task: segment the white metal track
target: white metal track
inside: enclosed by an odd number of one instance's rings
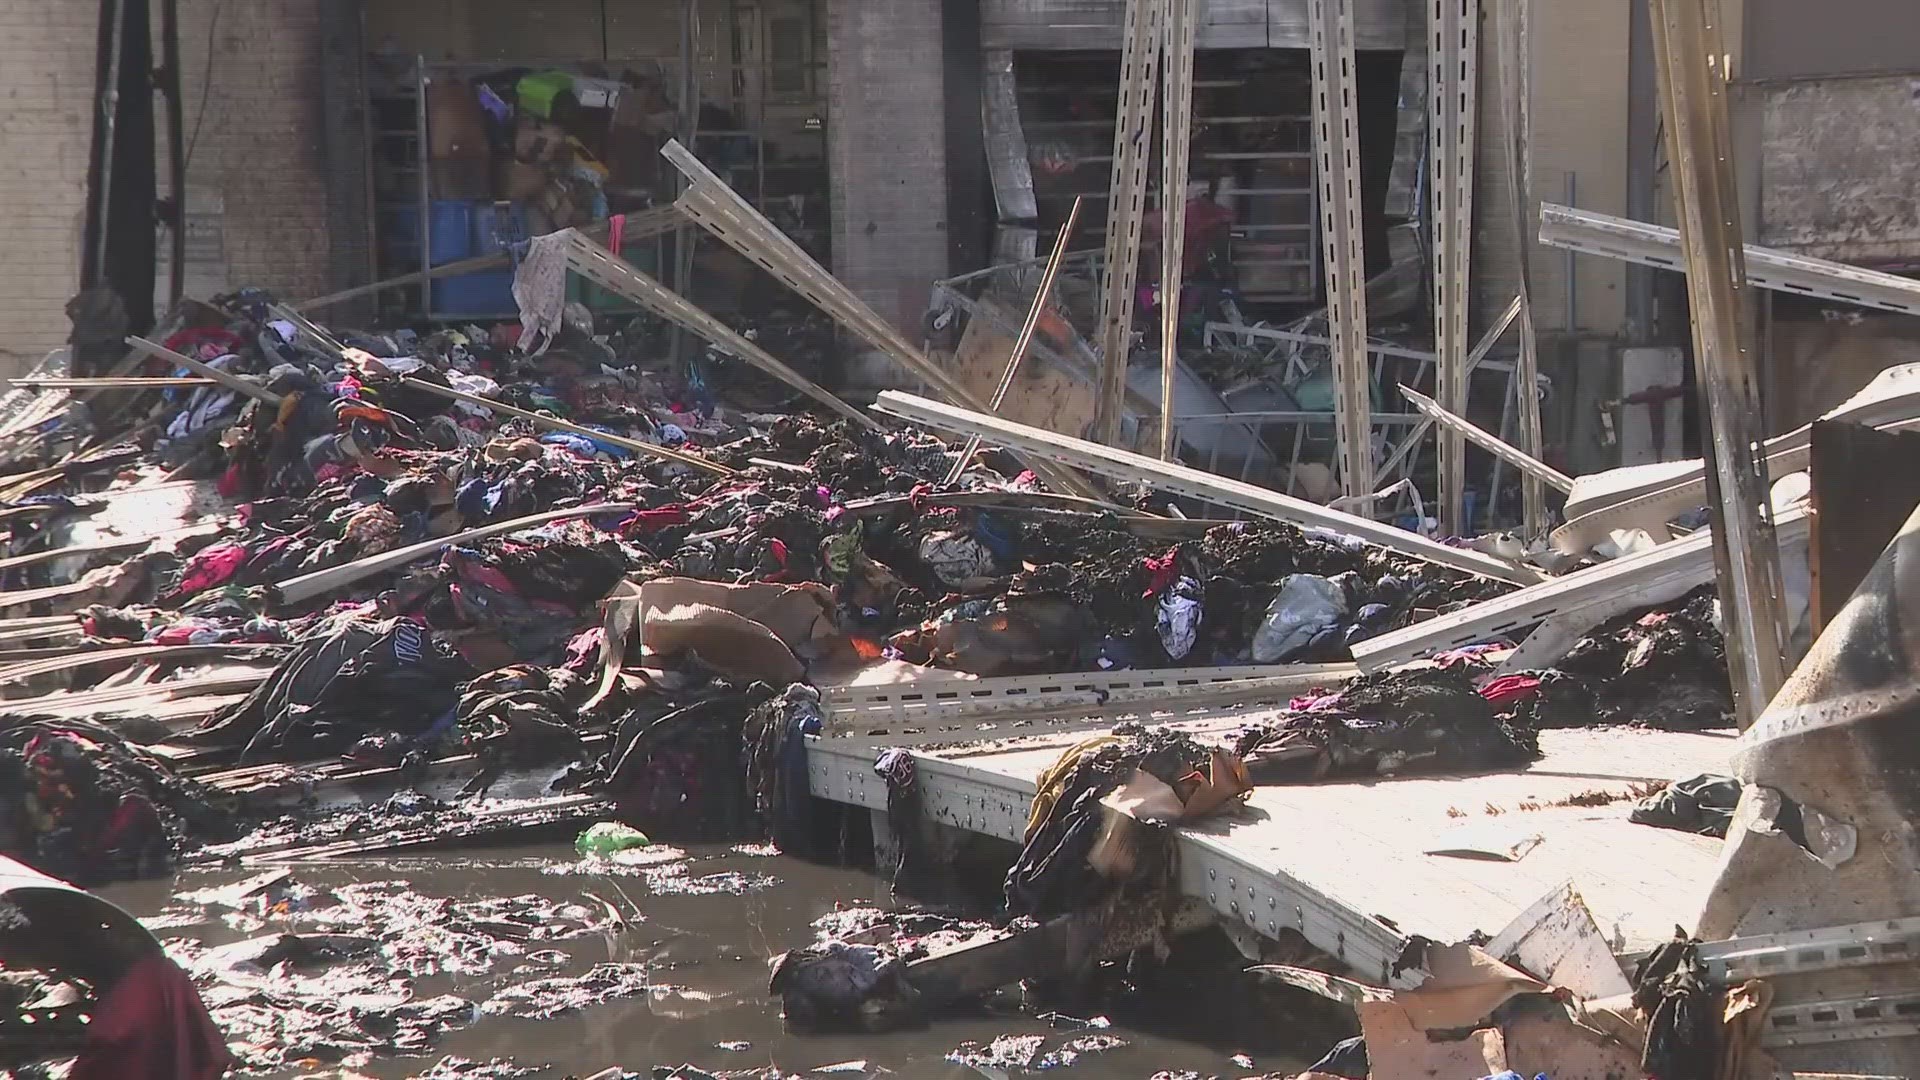
[[[1154,128],[1154,104],[1167,0],[1126,0],[1106,226],[1105,271],[1099,308],[1097,338],[1100,361],[1093,432],[1099,440],[1110,445],[1118,443],[1133,325],[1134,298]]]
[[[1571,478],[1462,418],[1448,413],[1432,399],[1405,386],[1400,386],[1401,392],[1420,412],[1442,426],[1460,432],[1465,438],[1519,469],[1524,474],[1566,492],[1571,491],[1573,483]]]
[[[1355,61],[1351,0],[1308,0],[1312,111],[1331,356],[1336,390],[1335,427],[1338,462],[1343,494],[1351,499],[1368,496],[1376,489],[1370,420],[1372,409],[1361,204]]]
[[[1551,619],[1567,631],[1583,620],[1588,628],[1617,614],[1671,600],[1714,580],[1715,568],[1710,532],[1706,530],[1646,552],[1585,569],[1361,642],[1352,647],[1356,662],[1368,671],[1536,627]],[[1804,547],[1809,532],[1805,509],[1795,508],[1778,513],[1775,532],[1783,551]],[[1548,665],[1558,656],[1530,656],[1529,664]]]
[[[1368,977],[1401,986],[1408,980],[1393,977],[1393,967],[1407,946],[1406,936],[1277,869],[1251,865],[1219,838],[1192,831],[1180,831],[1179,885],[1184,894],[1205,902],[1215,915],[1275,940],[1290,929]],[[1020,844],[1023,838],[1034,790],[1031,782],[924,755],[914,762],[924,813],[935,822]],[[809,746],[809,779],[813,795],[882,812],[887,808],[887,784],[873,772],[874,748],[835,739],[815,739]]]
[[[1254,665],[1103,671],[971,679],[935,679],[888,685],[831,687],[821,693],[836,725],[896,722],[925,723],[1040,710],[1163,704],[1172,707],[1309,690],[1343,683],[1358,672],[1352,664],[1319,664],[1311,665]]]
[[[879,396],[875,409],[940,430],[979,436],[1025,455],[1034,456],[1124,480],[1147,482],[1167,491],[1225,505],[1304,526],[1321,527],[1365,540],[1408,556],[1482,576],[1524,585],[1541,581],[1543,574],[1478,552],[1440,544],[1417,534],[1288,496],[1255,485],[1027,426],[998,417],[888,390]]]
[[[1479,0],[1428,0],[1430,42],[1430,202],[1432,218],[1435,337],[1438,366],[1436,384],[1438,402],[1453,415],[1466,414],[1468,329],[1476,116]],[[1439,506],[1442,528],[1451,535],[1464,535],[1465,439],[1456,431],[1441,429],[1439,441]]]
[[[1748,244],[1744,247],[1748,282],[1756,287],[1842,303],[1913,315],[1920,314],[1920,281],[1840,263]],[[1544,245],[1685,273],[1677,229],[1550,203],[1542,203],[1539,238]]]

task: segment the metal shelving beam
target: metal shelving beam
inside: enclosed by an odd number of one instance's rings
[[[1438,400],[1444,409],[1458,416],[1466,414],[1469,290],[1477,96],[1478,0],[1429,0],[1431,176],[1430,193],[1434,258],[1435,343],[1439,359],[1436,382]],[[1444,532],[1464,535],[1465,439],[1457,432],[1442,428],[1439,439],[1439,515]]]
[[[1355,644],[1352,651],[1362,670],[1370,671],[1493,638],[1513,635],[1552,620],[1569,631],[1583,621],[1588,628],[1615,615],[1669,601],[1714,580],[1715,570],[1710,530],[1703,530],[1684,539],[1545,582]],[[1797,508],[1779,513],[1775,526],[1782,547],[1804,547],[1809,530],[1805,509]],[[1529,656],[1529,665],[1545,666],[1558,656],[1542,654]]]
[[[1160,286],[1161,316],[1160,419],[1158,439],[1159,458],[1174,461],[1177,448],[1173,420],[1183,276],[1186,194],[1188,179],[1192,106],[1194,41],[1198,14],[1198,0],[1166,0],[1162,63],[1163,71],[1162,176],[1159,194],[1162,212]]]
[[[1784,586],[1773,526],[1768,513],[1769,482],[1760,445],[1763,439],[1758,375],[1751,348],[1751,326],[1744,310],[1745,273],[1726,96],[1726,75],[1719,0],[1653,0],[1651,10],[1671,176],[1687,274],[1701,410],[1710,435],[1704,441],[1710,504],[1716,509],[1714,538],[1726,648],[1741,728],[1749,727],[1785,679]]]
[[[978,409],[986,403],[906,340],[903,335],[727,185],[677,140],[670,140],[661,153],[688,179],[688,186],[674,204],[687,216],[840,323],[949,400]],[[1067,470],[1044,466],[1038,471],[1061,490],[1091,498],[1102,497],[1095,488]]]
[[[1451,547],[1411,532],[1301,500],[1245,482],[1216,475],[907,394],[887,390],[879,395],[876,410],[941,430],[980,437],[1018,452],[1128,481],[1147,482],[1161,489],[1307,527],[1321,527],[1367,541],[1418,559],[1476,575],[1523,585],[1538,583],[1544,575],[1476,551]]]
[[[1511,391],[1520,426],[1520,450],[1537,462],[1543,457],[1544,444],[1537,389],[1537,345],[1530,298],[1530,244],[1527,223],[1531,202],[1530,17],[1531,0],[1504,0],[1498,30],[1502,107],[1506,130],[1505,160],[1509,179],[1509,207],[1513,221],[1518,273],[1520,335],[1517,378],[1512,382]],[[1526,472],[1522,482],[1524,528],[1528,537],[1537,537],[1548,528],[1544,488],[1539,475]],[[1490,506],[1496,492],[1489,492]]]
[[[1106,257],[1097,333],[1100,361],[1093,428],[1096,439],[1110,445],[1118,442],[1132,335],[1134,300],[1147,183],[1146,176],[1153,135],[1153,106],[1167,0],[1126,0],[1108,208],[1106,218]]]
[[[568,237],[567,260],[570,269],[678,326],[701,336],[721,349],[736,356],[863,427],[878,430],[871,418],[778,360],[700,308],[642,272],[605,247],[575,231]]]
[[[1400,391],[1419,411],[1442,426],[1459,432],[1463,437],[1517,468],[1526,476],[1565,492],[1571,491],[1573,484],[1572,478],[1494,436],[1465,419],[1448,413],[1432,399],[1403,385]]]
[[[1744,246],[1747,282],[1753,286],[1812,298],[1920,316],[1920,281],[1840,263],[1748,244]],[[1542,203],[1539,239],[1545,245],[1686,273],[1678,230],[1556,204]]]
[[[1363,498],[1376,490],[1370,418],[1372,409],[1361,204],[1353,21],[1350,0],[1308,0],[1308,14],[1314,139],[1327,299],[1327,311],[1335,387],[1336,450],[1343,494],[1350,498]]]

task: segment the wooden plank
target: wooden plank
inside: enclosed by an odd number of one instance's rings
[[[987,411],[998,413],[1029,349],[1042,316],[1046,309],[1069,241],[1081,213],[1084,199],[1076,197],[1047,262],[1033,301],[1012,348],[1003,373],[987,404]],[[971,436],[945,478],[944,485],[951,486],[958,482],[967,464],[979,449],[980,439]]]

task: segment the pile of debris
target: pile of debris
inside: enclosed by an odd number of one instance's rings
[[[333,334],[255,289],[205,303],[184,303],[160,341],[140,340],[121,370],[28,394],[5,428],[3,607],[0,634],[38,647],[13,683],[59,675],[54,691],[12,702],[9,721],[99,719],[120,739],[47,732],[0,755],[14,769],[45,770],[57,747],[114,782],[88,786],[100,807],[60,805],[55,781],[7,816],[4,850],[66,872],[82,851],[108,876],[154,869],[187,840],[231,839],[206,826],[238,819],[185,810],[220,801],[172,776],[278,763],[421,776],[435,759],[471,754],[483,789],[505,771],[583,763],[571,787],[607,783],[649,831],[735,835],[782,816],[777,779],[802,750],[790,706],[776,723],[749,719],[756,705],[881,669],[897,677],[984,677],[1110,669],[1336,660],[1370,636],[1510,589],[1326,531],[1278,522],[1186,521],[1056,493],[1007,452],[973,455],[951,484],[956,448],[933,435],[817,416],[786,387],[716,348],[673,367],[651,318],[600,329],[578,304],[524,350],[514,327]],[[123,738],[134,727],[165,756],[140,755]]]

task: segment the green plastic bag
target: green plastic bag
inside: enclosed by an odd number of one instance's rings
[[[651,840],[642,832],[619,822],[605,821],[594,825],[580,834],[576,841],[576,851],[583,856],[606,856],[625,850],[650,846]]]

